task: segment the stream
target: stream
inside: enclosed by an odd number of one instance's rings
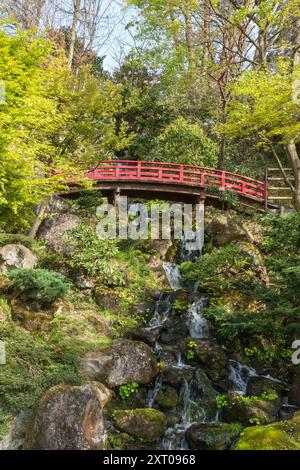
[[[221,421],[221,413],[218,409],[213,416],[207,410],[205,404],[198,398],[205,397],[210,391],[207,382],[207,376],[197,367],[192,366],[186,363],[176,342],[171,343],[166,331],[176,323],[172,306],[173,295],[182,288],[180,275],[179,264],[164,262],[165,273],[172,291],[161,293],[159,298],[156,302],[153,315],[146,330],[160,332],[153,348],[158,360],[166,363],[175,375],[182,378],[178,392],[178,400],[176,409],[172,410],[176,416],[175,422],[168,425],[161,445],[164,450],[188,450],[189,448],[186,438],[186,432],[193,423],[217,423]],[[189,337],[197,340],[210,338],[210,329],[209,324],[202,314],[203,310],[208,306],[209,300],[208,295],[195,295],[198,286],[192,286],[190,293],[195,293],[191,298],[196,297],[184,315],[182,338]],[[228,390],[242,395],[246,394],[248,381],[251,377],[259,375],[254,368],[230,359],[227,373],[228,383]],[[155,407],[155,401],[163,386],[163,377],[160,373],[148,394],[147,407],[151,408]],[[185,260],[189,256],[183,245],[181,249]],[[219,392],[213,390],[216,397]],[[267,376],[271,379],[277,380]]]

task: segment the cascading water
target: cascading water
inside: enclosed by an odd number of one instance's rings
[[[209,326],[207,320],[203,317],[202,313],[204,308],[207,307],[208,301],[207,297],[202,297],[193,303],[189,309],[187,313],[187,323],[189,330],[190,335],[192,338],[196,338],[200,339],[209,337]]]
[[[235,361],[231,360],[229,366],[229,378],[231,386],[231,390],[238,393],[242,394],[246,394],[247,387],[250,377],[258,375],[257,371],[253,368]]]
[[[205,373],[202,369],[186,364],[177,343],[171,346],[169,342],[164,342],[162,332],[168,329],[176,319],[172,305],[176,292],[182,288],[179,265],[174,263],[164,262],[164,268],[170,286],[174,292],[163,292],[156,303],[153,316],[147,329],[156,329],[160,331],[155,342],[154,351],[159,359],[164,362],[164,354],[173,357],[168,364],[175,376],[182,377],[179,381],[180,386],[176,408],[172,411],[176,416],[175,424],[170,425],[166,431],[162,443],[162,447],[167,450],[185,450],[189,449],[186,437],[186,431],[195,423],[218,423],[222,417],[219,409],[213,417],[204,399],[211,390],[217,395]],[[209,324],[203,315],[203,311],[208,305],[208,296],[201,296],[192,303],[184,317],[186,329],[184,334],[188,333],[188,337],[196,339],[208,339],[210,335]],[[245,395],[247,391],[247,386],[250,378],[259,375],[255,369],[249,366],[232,360],[229,364],[229,375],[230,391]],[[160,392],[164,390],[163,376],[160,374],[155,381],[153,389],[149,391],[147,399],[147,406],[151,408],[156,406],[156,400]],[[192,255],[185,248],[183,239],[181,246],[181,256],[187,259]],[[193,285],[188,291],[194,296],[198,286]]]
[[[174,291],[179,290],[181,287],[181,278],[180,274],[179,267],[177,264],[168,262],[163,262],[163,265],[165,272],[167,278],[170,286]]]

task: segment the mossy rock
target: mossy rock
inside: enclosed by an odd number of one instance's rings
[[[178,401],[178,394],[175,388],[167,386],[166,386],[159,392],[156,398],[156,403],[163,409],[171,409],[176,408]]]
[[[164,434],[164,426],[165,418],[163,413],[157,410],[146,408],[140,408],[142,409],[126,410],[118,410],[114,411],[113,416],[114,423],[117,428],[122,431],[136,437],[145,442],[151,442],[156,440]]]
[[[297,412],[292,419],[285,421],[278,422],[264,426],[258,426],[245,428],[234,448],[236,450],[300,450],[300,412]]]
[[[230,448],[231,445],[238,436],[242,428],[238,424],[214,423],[195,423],[186,431],[186,437],[190,447],[195,450],[224,450]]]
[[[279,399],[270,400],[255,396],[251,397],[245,397],[231,393],[226,398],[226,406],[223,407],[222,412],[222,419],[226,422],[239,422],[246,426],[260,424],[269,424],[277,419],[278,412],[281,406],[281,403]]]

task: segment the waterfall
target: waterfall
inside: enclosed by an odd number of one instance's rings
[[[231,384],[231,390],[244,395],[247,390],[247,385],[250,377],[258,375],[257,371],[253,368],[244,364],[242,364],[236,361],[231,360],[229,366],[229,377]]]
[[[162,326],[167,319],[172,309],[170,294],[166,293],[161,293],[159,298],[155,305],[155,308],[153,316],[149,323],[149,327],[152,328],[156,328]]]
[[[200,339],[209,337],[209,326],[207,320],[203,317],[202,312],[205,307],[207,307],[208,300],[207,297],[202,297],[192,304],[187,313],[187,322],[189,330],[190,335],[192,338],[196,338]]]
[[[163,266],[170,286],[174,291],[179,290],[181,287],[181,279],[179,267],[177,264],[168,262],[163,262]]]
[[[147,407],[152,408],[153,408],[154,403],[157,396],[161,389],[162,384],[162,380],[161,376],[158,376],[156,379],[153,389],[149,391],[148,396],[148,400]]]

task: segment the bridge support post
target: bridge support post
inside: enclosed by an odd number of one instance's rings
[[[117,210],[120,204],[121,189],[119,188],[117,188],[111,192],[110,193],[108,196],[108,203],[113,205]]]
[[[201,193],[198,198],[197,204],[196,207],[196,214],[197,235],[200,251],[202,250],[204,243],[205,218],[205,203],[206,195],[203,193]]]

